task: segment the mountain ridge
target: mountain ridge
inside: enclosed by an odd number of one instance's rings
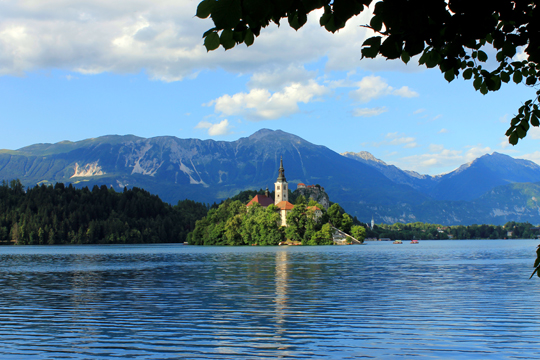
[[[519,215],[498,205],[502,210],[491,214],[486,206],[496,206],[488,198],[476,200],[489,190],[524,179],[532,183],[540,181],[540,167],[499,154],[492,158],[476,160],[461,171],[435,177],[402,170],[377,159],[367,152],[355,157],[352,153],[341,155],[322,145],[313,144],[296,135],[279,130],[263,129],[234,141],[222,141],[194,139],[182,139],[172,136],[145,138],[132,135],[110,135],[73,142],[66,141],[53,144],[34,144],[8,153],[0,151],[0,178],[7,179],[19,178],[27,186],[59,182],[72,183],[77,186],[106,185],[120,191],[125,187],[140,187],[158,195],[167,202],[175,203],[186,198],[210,203],[236,195],[240,190],[271,188],[277,176],[280,159],[283,155],[287,180],[292,185],[301,183],[323,185],[331,200],[339,203],[350,213],[368,221],[374,216],[377,221],[442,219],[445,223],[474,221],[478,219],[497,219],[500,214]],[[492,181],[470,191],[467,186],[475,176],[491,177]],[[452,191],[468,200],[444,199],[445,191]],[[514,206],[523,207],[525,197],[516,195],[516,204],[504,203],[505,208]],[[535,219],[534,211],[527,208],[526,212],[530,219]],[[482,186],[487,189],[476,197]],[[497,162],[504,164],[501,169]]]

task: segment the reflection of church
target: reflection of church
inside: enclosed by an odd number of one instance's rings
[[[269,196],[269,192],[267,187],[265,195],[256,195],[247,205],[248,207],[256,202],[265,208],[272,204],[278,207],[281,217],[281,226],[287,226],[286,221],[287,214],[294,208],[294,205],[288,201],[288,185],[284,173],[283,160],[281,157],[280,163],[279,174],[277,179],[275,183],[275,201]],[[321,212],[318,208],[314,206],[308,208],[317,212]]]

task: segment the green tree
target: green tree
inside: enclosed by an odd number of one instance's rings
[[[400,59],[407,64],[413,56],[418,55],[418,63],[429,68],[438,67],[446,80],[450,82],[460,75],[467,80],[473,80],[474,88],[484,94],[499,90],[502,84],[511,82],[535,86],[540,78],[540,23],[540,9],[534,0],[481,0],[471,3],[464,0],[381,0],[375,2],[373,15],[367,27],[377,33],[363,42],[362,57],[372,58],[379,56],[389,59]],[[325,9],[319,21],[326,30],[333,33],[344,27],[349,19],[362,13],[374,1],[370,0],[318,0],[296,1],[222,0],[202,0],[198,6],[195,14],[200,18],[211,17],[215,25],[203,34],[204,44],[208,52],[221,46],[226,50],[244,42],[249,47],[261,33],[261,29],[273,23],[279,25],[281,20],[286,18],[291,27],[298,30],[306,23],[308,13],[316,9]],[[527,134],[530,125],[539,126],[540,111],[538,107],[540,89],[532,99],[526,101],[512,120],[506,133],[510,143],[514,145]],[[496,51],[495,68],[487,69],[488,56],[485,49],[493,47]],[[518,62],[514,57],[521,46],[527,58]]]
[[[305,204],[300,204],[295,206],[287,215],[287,226],[285,230],[285,234],[287,239],[297,241],[304,241],[304,237],[306,230],[307,221],[306,206]]]
[[[355,225],[351,227],[351,235],[356,239],[360,241],[364,241],[366,233],[366,229],[363,226]]]
[[[299,195],[295,200],[295,205],[298,205],[302,204],[306,205],[307,203],[306,199],[303,195]]]
[[[326,224],[322,225],[321,229],[313,235],[313,237],[305,244],[310,245],[333,245],[333,232],[331,228],[330,224],[326,223]]]

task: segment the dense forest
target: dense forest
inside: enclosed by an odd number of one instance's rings
[[[194,229],[196,221],[207,215],[209,206],[189,200],[179,201],[177,205],[172,206],[162,201],[159,197],[139,188],[126,189],[119,193],[106,186],[79,189],[59,183],[54,186],[37,186],[25,190],[19,180],[13,180],[8,183],[4,180],[0,188],[0,241],[12,240],[17,244],[88,244],[185,242],[189,232]]]
[[[367,229],[366,238],[388,238],[394,240],[398,239],[405,240],[410,240],[414,239],[423,240],[469,239],[527,239],[536,238],[539,233],[538,228],[529,223],[521,223],[510,221],[503,226],[497,225],[472,225],[466,226],[462,225],[454,226],[446,226],[435,224],[430,224],[418,222],[405,224],[401,223],[396,223],[392,225],[383,224],[375,225],[373,229]]]
[[[288,215],[288,227],[280,227],[280,216],[276,207],[272,205],[265,209],[257,205],[246,207],[247,202],[257,194],[264,194],[263,189],[245,191],[219,204],[207,205],[188,200],[179,201],[175,206],[165,203],[158,197],[136,187],[119,192],[105,186],[79,189],[59,183],[54,186],[36,186],[25,190],[20,181],[14,180],[0,184],[0,242],[21,244],[87,244],[188,242],[195,245],[274,245],[290,240],[307,245],[332,244],[332,235],[330,224],[359,239],[368,238],[383,238],[407,240],[416,239],[479,239],[536,238],[539,233],[538,228],[529,223],[509,222],[503,226],[488,225],[448,226],[416,222],[407,224],[400,223],[375,225],[373,229],[351,217],[337,204],[332,204],[327,211],[314,201],[307,202],[303,196],[290,192],[289,197],[296,207]],[[315,216],[314,206],[321,210],[321,215]]]
[[[354,225],[354,220],[337,204],[333,204],[327,211],[319,204],[313,201],[307,202],[303,196],[293,196],[295,203],[293,210],[287,215],[287,227],[282,227],[278,208],[273,205],[263,208],[258,203],[246,208],[246,203],[256,194],[262,194],[262,190],[241,193],[232,199],[228,199],[217,207],[210,209],[207,216],[197,222],[194,231],[188,235],[188,244],[199,245],[277,245],[281,242],[291,241],[307,245],[333,245],[333,232],[330,224],[360,240],[364,238],[365,230],[364,226]],[[316,209],[320,210],[320,215],[316,215]]]

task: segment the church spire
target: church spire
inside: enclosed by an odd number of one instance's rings
[[[279,172],[279,177],[278,175],[277,181],[281,181],[285,182],[286,180],[284,173],[283,160],[281,156]]]

